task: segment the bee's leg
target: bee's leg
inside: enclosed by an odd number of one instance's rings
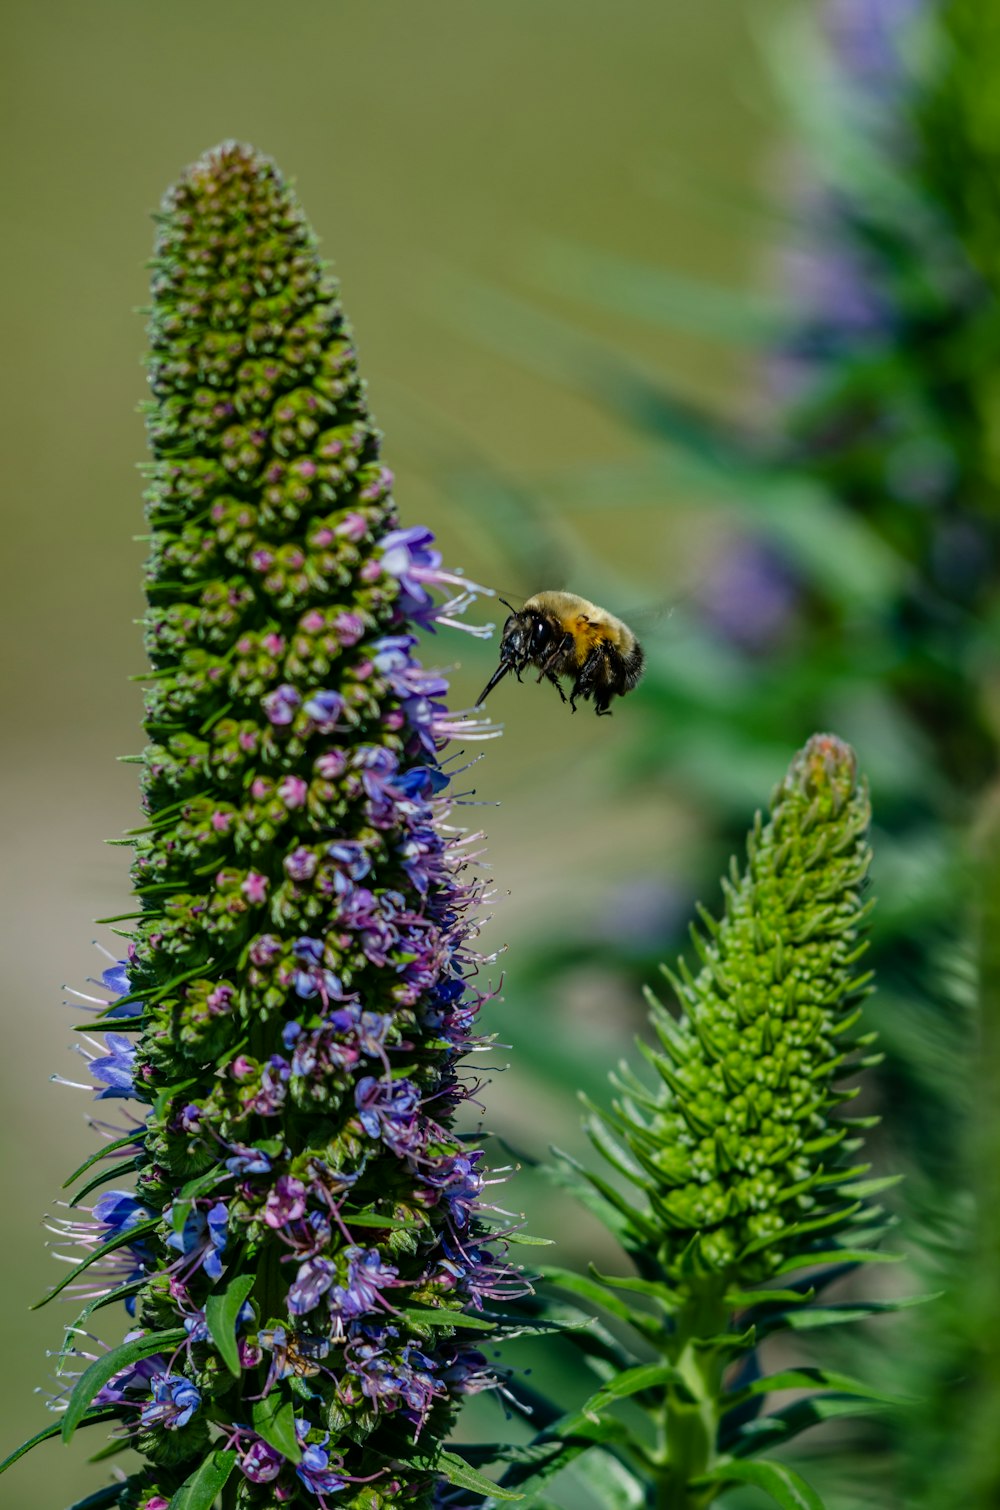
[[[596,694],[599,712],[601,701],[606,707],[605,688],[606,677],[603,675],[606,664],[605,652],[599,644],[591,649],[579,670],[571,692],[570,701],[575,710],[575,698],[586,699]]]
[[[540,668],[537,680],[539,684],[543,678],[551,675],[559,661],[573,650],[574,646],[573,636],[567,632],[556,644],[544,661],[539,662]]]
[[[555,687],[558,692],[563,703],[567,703],[567,698],[555,673],[550,670],[544,673],[547,678]]]

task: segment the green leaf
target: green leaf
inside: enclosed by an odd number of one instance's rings
[[[611,1451],[594,1446],[590,1449],[586,1461],[586,1479],[588,1490],[609,1510],[643,1510],[647,1503],[645,1482]]]
[[[618,1399],[623,1399],[648,1389],[653,1389],[668,1385],[680,1386],[685,1400],[692,1400],[685,1378],[677,1368],[669,1364],[650,1364],[637,1366],[624,1372],[589,1398],[581,1408],[581,1413],[585,1416],[596,1420],[604,1409]]]
[[[709,1475],[695,1481],[691,1486],[696,1489],[740,1483],[750,1484],[763,1490],[784,1510],[825,1510],[824,1503],[816,1492],[792,1469],[785,1464],[768,1461],[734,1461],[719,1466]]]
[[[546,237],[540,241],[537,262],[539,276],[562,297],[573,296],[606,311],[640,320],[646,328],[653,326],[684,331],[729,342],[745,341],[757,346],[790,337],[795,328],[786,305],[758,294],[685,276],[662,266],[648,265],[566,238]]]
[[[252,1410],[252,1421],[254,1429],[262,1439],[294,1464],[301,1462],[302,1452],[295,1431],[295,1421],[294,1408],[291,1402],[282,1398],[279,1389],[273,1389],[266,1397],[254,1402]]]
[[[521,1500],[523,1496],[501,1487],[474,1469],[462,1458],[454,1453],[443,1450],[428,1462],[433,1471],[450,1483],[497,1500],[508,1501]]]
[[[83,1499],[74,1503],[68,1510],[109,1510],[118,1503],[124,1486],[122,1482],[115,1482],[101,1488]],[[132,1483],[131,1479],[126,1482]]]
[[[227,1482],[236,1463],[237,1455],[235,1451],[218,1449],[202,1462],[171,1498],[169,1510],[211,1510],[219,1493]]]
[[[409,1320],[421,1326],[435,1328],[459,1328],[486,1331],[495,1331],[501,1318],[473,1315],[447,1308],[410,1307],[397,1312],[398,1316],[405,1320]]]
[[[604,1274],[591,1264],[591,1271],[600,1282],[610,1288],[644,1295],[656,1301],[669,1310],[676,1310],[678,1303],[676,1295],[670,1286],[660,1281],[647,1280],[637,1276],[617,1276]]]
[[[158,1224],[158,1218],[154,1217],[112,1237],[71,1269],[47,1295],[32,1305],[30,1310],[38,1310],[47,1304],[93,1264],[108,1254],[122,1247],[127,1246],[154,1230]]]
[[[939,1299],[943,1291],[935,1293],[903,1298],[897,1300],[836,1302],[824,1307],[809,1306],[799,1309],[780,1312],[773,1316],[763,1316],[756,1323],[758,1334],[763,1336],[781,1329],[804,1330],[862,1320],[874,1315],[898,1311]]]
[[[141,1142],[145,1136],[145,1131],[138,1130],[104,1145],[94,1153],[79,1166],[74,1171],[63,1183],[62,1189],[68,1188],[90,1168],[97,1162],[112,1153]],[[94,1026],[89,1023],[88,1028]]]
[[[233,1377],[239,1377],[241,1370],[236,1333],[236,1324],[239,1313],[255,1283],[255,1275],[246,1274],[235,1277],[223,1293],[213,1293],[208,1297],[205,1307],[205,1317],[207,1328],[220,1355]]]
[[[36,1446],[61,1434],[63,1422],[60,1420],[43,1429],[18,1447],[0,1463],[0,1475]],[[121,1415],[121,1407],[114,1405],[98,1407],[87,1413],[81,1424],[86,1425],[95,1424],[101,1421],[116,1419]]]
[[[888,1253],[875,1250],[830,1248],[825,1250],[793,1256],[783,1261],[774,1272],[777,1277],[785,1274],[828,1264],[892,1263],[902,1261],[905,1255],[898,1253]]]
[[[135,1363],[160,1351],[169,1351],[185,1340],[187,1334],[183,1327],[148,1334],[122,1344],[95,1360],[78,1379],[69,1399],[61,1424],[61,1434],[64,1442],[69,1442],[99,1390],[118,1373]]]
[[[542,1279],[601,1307],[612,1315],[630,1325],[645,1336],[659,1336],[662,1328],[655,1318],[645,1313],[636,1311],[616,1295],[607,1291],[599,1281],[576,1274],[572,1271],[554,1265],[539,1265],[537,1271]]]
[[[350,1218],[352,1227],[374,1228],[392,1230],[409,1230],[411,1223],[375,1213],[352,1213]]]
[[[726,1293],[725,1304],[734,1311],[744,1310],[762,1305],[774,1305],[788,1303],[802,1304],[811,1301],[816,1293],[813,1288],[800,1290],[763,1290],[737,1291]]]
[[[803,1432],[828,1420],[860,1415],[868,1417],[888,1408],[875,1400],[839,1394],[813,1396],[798,1400],[785,1407],[744,1423],[731,1439],[724,1434],[726,1448],[738,1457],[751,1456],[778,1445],[783,1446]]]
[[[657,1230],[654,1224],[629,1208],[618,1197],[613,1201],[600,1191],[597,1184],[576,1160],[561,1150],[553,1149],[558,1162],[554,1165],[543,1165],[540,1172],[554,1183],[570,1191],[599,1220],[627,1251],[634,1249],[637,1240],[656,1244]]]
[[[904,1406],[915,1402],[896,1396],[891,1396],[852,1377],[818,1367],[806,1366],[786,1369],[760,1378],[726,1398],[726,1409],[733,1409],[751,1397],[788,1389],[823,1388],[890,1406]]]
[[[133,1448],[134,1444],[130,1435],[123,1438],[111,1437],[107,1443],[87,1458],[88,1464],[96,1464],[107,1460]]]
[[[73,1196],[69,1203],[69,1208],[76,1208],[90,1193],[113,1180],[121,1179],[123,1174],[130,1171],[127,1163],[123,1165],[120,1161],[108,1168],[100,1170],[93,1178],[85,1183]]]
[[[621,1422],[610,1419],[596,1421],[576,1413],[562,1417],[538,1439],[538,1444],[551,1448],[548,1457],[535,1462],[514,1464],[504,1473],[502,1481],[505,1487],[523,1487],[531,1494],[596,1443],[619,1442],[627,1445],[631,1439],[629,1431]]]

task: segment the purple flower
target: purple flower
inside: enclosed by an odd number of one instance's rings
[[[442,564],[442,554],[431,547],[434,537],[430,530],[420,526],[388,532],[383,538],[381,545],[383,570],[398,581],[401,592],[401,609],[404,617],[423,623],[428,621],[434,606],[434,600],[424,584],[429,579],[433,581]]]
[[[56,1218],[52,1230],[90,1254],[118,1239],[78,1285],[85,1297],[106,1295],[111,1277],[155,1276],[138,1305],[143,1321],[179,1338],[176,1350],[122,1371],[101,1396],[140,1416],[137,1444],[158,1460],[139,1495],[161,1509],[209,1441],[233,1449],[245,1482],[234,1498],[279,1504],[426,1498],[428,1474],[405,1450],[440,1394],[449,1351],[395,1300],[415,1295],[423,1306],[477,1304],[494,1278],[469,1210],[482,1181],[450,1119],[463,1085],[455,1065],[480,998],[461,984],[481,966],[471,909],[481,888],[459,879],[464,857],[449,821],[437,751],[450,734],[479,735],[447,712],[445,676],[419,663],[415,631],[449,623],[479,589],[447,571],[427,529],[400,529],[346,326],[301,217],[271,164],[228,145],[192,169],[166,203],[154,266],[148,636],[157,669],[148,693],[142,798],[148,821],[136,834],[133,876],[144,906],[134,914],[127,962],[111,958],[89,1005],[120,1020],[119,1032],[85,1050],[98,1093],[144,1100],[122,1129],[101,1123],[117,1158],[142,1148],[135,1195],[99,1182],[86,1222]],[[272,1391],[297,1415],[298,1466],[252,1428],[258,1403]],[[227,1337],[216,1325],[234,1282],[252,1293]],[[367,1444],[376,1401],[407,1419]],[[146,1006],[124,1000],[140,982]]]
[[[316,725],[319,732],[328,733],[334,731],[346,705],[343,696],[334,690],[323,690],[314,694],[304,706],[304,712]]]
[[[317,1256],[309,1259],[300,1266],[295,1280],[289,1290],[287,1301],[290,1314],[297,1317],[315,1309],[321,1298],[333,1285],[336,1275],[335,1266],[331,1260]]]
[[[438,767],[416,766],[409,770],[399,774],[394,781],[395,788],[410,799],[420,798],[424,801],[428,801],[447,787],[449,779]]]
[[[389,1265],[384,1265],[377,1250],[352,1247],[345,1250],[345,1255],[348,1259],[348,1277],[346,1286],[337,1285],[330,1293],[330,1311],[346,1320],[352,1320],[368,1312],[379,1309],[382,1288],[392,1286],[398,1278],[398,1270]]]
[[[305,846],[299,846],[285,857],[283,864],[284,871],[291,881],[300,883],[311,880],[317,869],[319,862],[318,858],[314,851]]]
[[[201,1396],[197,1387],[184,1376],[167,1373],[154,1375],[152,1382],[152,1401],[141,1409],[140,1417],[142,1424],[147,1427],[157,1425],[167,1430],[177,1430],[186,1425],[201,1403]]]
[[[429,1185],[441,1188],[456,1227],[464,1229],[475,1210],[483,1186],[483,1179],[474,1166],[482,1156],[481,1150],[468,1155],[462,1155],[441,1160],[437,1167],[425,1171],[424,1178]]]
[[[823,20],[845,75],[883,108],[888,108],[892,95],[905,87],[904,52],[900,44],[908,26],[927,5],[927,0],[825,0]]]
[[[95,1397],[95,1404],[118,1404],[126,1400],[129,1393],[148,1394],[151,1380],[163,1374],[166,1368],[165,1360],[159,1355],[153,1355],[139,1361],[117,1374],[102,1387]],[[137,1332],[127,1334],[125,1340],[129,1341],[143,1334]]]
[[[371,860],[363,844],[356,841],[338,841],[328,845],[327,855],[335,861],[339,870],[355,881],[363,879],[371,871]]]
[[[131,989],[127,975],[127,961],[117,961],[102,972],[102,984],[115,997],[123,997],[128,995]],[[144,1005],[141,1001],[129,1001],[121,1004],[115,1003],[103,1014],[108,1017],[132,1018],[141,1015]]]
[[[381,541],[383,571],[397,580],[400,590],[397,607],[403,617],[432,631],[436,624],[446,624],[481,637],[491,634],[493,626],[469,626],[457,618],[478,595],[491,595],[491,591],[443,569],[441,553],[431,547],[435,536],[426,527],[391,530]],[[457,589],[457,593],[440,607],[435,603],[427,587]]]
[[[419,1105],[419,1093],[415,1085],[407,1079],[387,1082],[368,1076],[358,1082],[355,1091],[355,1102],[359,1112],[361,1124],[371,1138],[380,1138],[396,1153],[416,1152],[426,1136],[415,1121]]]
[[[716,632],[736,646],[753,653],[760,653],[775,645],[790,628],[799,596],[799,587],[793,572],[770,547],[761,542],[748,539],[735,542],[716,562],[700,594],[703,616]]]
[[[285,1460],[276,1450],[259,1438],[255,1438],[241,1455],[239,1463],[240,1469],[248,1480],[255,1484],[262,1484],[271,1482],[278,1477]]]
[[[262,699],[262,709],[269,722],[279,728],[291,724],[302,701],[301,694],[291,685],[283,684]]]
[[[281,1175],[268,1195],[265,1203],[264,1220],[268,1226],[276,1229],[284,1227],[304,1216],[306,1207],[306,1187],[302,1182],[288,1175]]]

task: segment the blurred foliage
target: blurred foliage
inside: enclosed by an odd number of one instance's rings
[[[1000,24],[993,9],[968,0],[826,0],[809,19],[798,13],[763,38],[797,149],[780,167],[781,193],[790,207],[785,243],[771,265],[775,296],[756,302],[578,243],[540,249],[537,277],[590,309],[757,346],[754,400],[741,411],[714,412],[565,319],[539,315],[530,302],[479,289],[461,311],[493,346],[551,378],[589,393],[632,424],[647,448],[637,463],[574,471],[546,493],[612,518],[623,500],[678,481],[729,512],[728,536],[665,637],[649,641],[649,674],[636,702],[635,736],[621,770],[629,782],[657,782],[664,767],[705,821],[705,833],[675,863],[672,904],[632,930],[582,929],[519,965],[519,991],[558,994],[569,970],[608,969],[612,952],[628,990],[650,975],[670,920],[684,917],[684,898],[713,895],[710,877],[746,820],[764,769],[813,727],[836,726],[857,746],[871,774],[879,834],[873,963],[881,986],[870,1011],[887,1053],[876,1096],[890,1157],[912,1171],[903,1202],[918,1266],[944,1300],[910,1326],[884,1383],[922,1396],[925,1403],[855,1442],[861,1460],[838,1448],[838,1505],[891,1505],[904,1484],[907,1504],[995,1505],[1000,1497],[1000,1451],[967,1411],[981,1366],[1000,1341],[991,1303],[978,1318],[968,1307],[996,1258],[976,1236],[975,1195],[994,1154],[969,1134],[968,1107],[984,1108],[996,1140],[996,1101],[975,1051],[977,1008],[966,835],[997,765],[1000,617]],[[638,592],[577,545],[575,587],[623,612]],[[856,1468],[889,1447],[896,1455],[885,1484]],[[996,1005],[984,994],[983,1041]]]

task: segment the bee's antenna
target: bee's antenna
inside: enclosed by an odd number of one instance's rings
[[[502,597],[498,596],[498,601],[508,608],[515,614],[518,610],[512,604]]]
[[[477,700],[474,706],[479,707],[485,700],[488,695],[498,683],[512,668],[512,661],[506,660],[501,662]]]

